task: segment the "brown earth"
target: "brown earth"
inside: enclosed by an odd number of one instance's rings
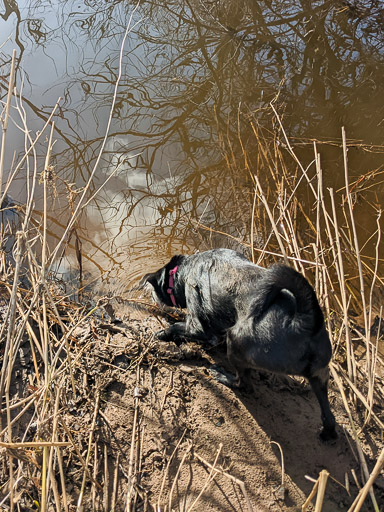
[[[91,456],[88,465],[90,472],[85,488],[82,511],[150,511],[163,512],[212,511],[229,512],[300,511],[322,469],[330,472],[322,512],[346,511],[352,503],[363,480],[356,448],[338,388],[331,382],[330,401],[338,423],[339,439],[332,444],[322,444],[317,437],[321,425],[319,406],[308,385],[298,379],[254,373],[255,393],[247,394],[231,390],[213,379],[208,369],[215,363],[228,368],[223,345],[213,348],[187,342],[179,348],[175,344],[157,341],[153,334],[161,327],[159,320],[135,311],[121,322],[110,323],[102,318],[92,318],[84,321],[73,333],[71,346],[75,380],[77,384],[76,396],[71,395],[69,382],[60,407],[61,416],[79,452],[85,460],[91,431],[93,435]],[[79,455],[72,447],[63,450],[67,499],[71,511],[76,510],[84,471]],[[369,470],[373,468],[379,450],[384,445],[379,430],[372,421],[359,436]],[[38,501],[41,461],[34,461],[29,478],[25,480],[22,510],[30,510],[31,499]],[[384,479],[380,476],[374,488],[379,506],[384,507]],[[358,411],[353,411],[355,425],[361,425],[363,420]],[[373,510],[369,496],[362,510]],[[20,440],[26,427],[19,425]],[[62,430],[62,440],[68,440],[68,435]],[[30,364],[26,354],[23,365]],[[18,436],[15,426],[14,439]]]
[[[137,314],[124,323],[106,325],[91,329],[87,326],[78,330],[79,342],[88,344],[89,368],[79,367],[84,376],[84,398],[88,395],[94,405],[98,385],[100,390],[99,412],[95,430],[96,450],[94,476],[101,486],[100,490],[88,488],[84,510],[125,510],[127,499],[132,505],[126,510],[187,511],[299,511],[322,469],[330,472],[322,512],[347,511],[359,491],[355,483],[363,482],[355,443],[352,439],[348,420],[337,387],[331,382],[330,399],[338,424],[339,439],[332,444],[322,444],[317,436],[321,424],[318,404],[307,383],[291,378],[262,374],[254,376],[255,391],[252,395],[236,392],[215,381],[208,370],[214,364],[227,365],[223,346],[207,349],[191,342],[178,348],[175,344],[157,341],[152,334],[161,327],[157,320]],[[88,435],[93,415],[88,399],[84,410],[81,398],[67,422],[79,437]],[[369,471],[373,467],[380,444],[379,433],[373,424],[360,435]],[[384,507],[384,479],[380,478],[375,485],[376,500]],[[75,481],[73,487],[66,490],[76,504],[78,486]],[[369,497],[362,510],[372,510]],[[355,411],[357,425],[362,421]]]

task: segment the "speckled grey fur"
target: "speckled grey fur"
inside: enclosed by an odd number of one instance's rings
[[[323,428],[320,435],[323,440],[336,439],[335,420],[330,409],[327,390],[328,378],[328,364],[331,358],[331,346],[325,326],[322,312],[313,289],[305,278],[291,267],[284,265],[277,265],[267,268],[257,266],[235,251],[224,249],[217,249],[188,256],[182,255],[174,256],[165,266],[153,273],[145,275],[141,284],[149,283],[153,288],[154,297],[157,302],[173,307],[167,290],[169,286],[169,271],[177,266],[174,282],[173,294],[179,307],[188,309],[187,321],[176,323],[156,334],[161,339],[167,341],[188,338],[211,342],[226,335],[228,360],[236,371],[236,378],[221,377],[222,382],[239,386],[250,386],[249,369],[264,369],[274,372],[304,376],[308,379],[318,399],[322,414]]]

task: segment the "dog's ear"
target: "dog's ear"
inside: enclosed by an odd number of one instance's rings
[[[139,288],[143,288],[147,283],[151,284],[152,286],[159,285],[161,286],[161,282],[170,270],[179,265],[185,257],[184,255],[174,255],[171,259],[165,266],[155,272],[146,274],[141,280],[138,286]],[[162,277],[163,271],[164,273]]]
[[[165,266],[168,271],[168,269],[170,270],[176,266],[178,266],[181,264],[182,260],[184,260],[186,256],[182,255],[174,255],[169,262]]]
[[[152,286],[157,281],[158,275],[158,270],[157,272],[151,273],[146,274],[140,281],[138,286],[139,288],[143,288],[147,283],[150,283]]]

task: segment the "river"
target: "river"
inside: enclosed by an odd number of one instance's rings
[[[83,279],[126,288],[148,270],[161,265],[173,254],[223,246],[236,247],[250,240],[254,188],[252,173],[266,179],[260,147],[269,147],[277,180],[280,172],[276,148],[284,155],[285,142],[282,126],[299,160],[313,175],[313,140],[321,154],[325,188],[343,189],[344,181],[341,128],[346,127],[350,179],[359,236],[369,256],[374,250],[372,234],[376,228],[376,212],[383,206],[384,38],[384,7],[380,1],[236,1],[186,0],[132,3],[128,1],[6,0],[0,8],[0,95],[5,102],[12,49],[16,48],[17,86],[31,136],[43,126],[58,98],[62,97],[55,115],[54,145],[51,160],[48,226],[52,248],[61,236],[87,180],[96,171],[86,198],[98,194],[87,204],[67,239],[68,247],[54,269],[60,275],[77,277],[80,253]],[[25,148],[25,131],[20,130],[17,110],[12,108],[5,167],[8,175]],[[30,186],[26,164],[15,177],[8,192],[16,204],[24,204]],[[36,160],[43,169],[48,133],[36,147]],[[311,210],[311,199],[305,186],[297,190],[301,202]],[[37,189],[35,217],[41,220],[42,190]],[[297,171],[297,163],[290,157],[284,167],[294,176]]]

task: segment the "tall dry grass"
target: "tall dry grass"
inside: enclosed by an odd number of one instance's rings
[[[84,470],[76,508],[82,511],[85,482],[90,482],[93,487],[100,487],[91,473],[90,460],[92,437],[99,408],[96,400],[87,453],[84,458],[66,424],[63,412],[64,404],[75,400],[82,383],[75,379],[73,370],[75,362],[71,345],[74,331],[95,309],[85,312],[83,306],[71,302],[59,289],[51,278],[52,269],[58,260],[81,213],[99,190],[91,195],[90,190],[108,136],[122,72],[122,58],[127,37],[134,27],[133,19],[138,3],[130,15],[120,51],[119,70],[104,139],[92,171],[78,199],[62,235],[53,248],[48,245],[48,198],[53,170],[51,159],[55,127],[53,119],[61,100],[59,99],[41,129],[34,136],[29,129],[27,115],[23,101],[22,78],[20,87],[15,88],[16,51],[13,52],[10,70],[7,100],[1,113],[2,134],[0,160],[1,249],[0,342],[2,353],[0,380],[0,407],[1,487],[0,508],[14,511],[26,505],[22,491],[28,488],[28,481],[38,482],[39,498],[33,502],[38,510],[45,512],[51,503],[57,511],[69,511],[65,473],[68,468],[68,454],[65,468],[62,449],[69,449],[69,460],[74,455]],[[23,134],[25,151],[18,160],[14,160],[4,184],[6,154],[10,155],[12,145],[7,136],[10,116]],[[27,197],[24,205],[11,205],[8,194],[11,185],[19,176],[23,176]],[[35,372],[23,376],[24,356],[22,346],[28,343]],[[40,167],[36,147],[46,138],[46,153],[44,167]],[[41,216],[34,216],[35,199],[42,188],[43,211]],[[84,348],[75,356],[80,358]]]
[[[320,154],[317,143],[313,141],[313,160],[306,168],[294,151],[275,106],[271,104],[271,108],[279,127],[278,134],[272,141],[264,138],[255,121],[251,121],[257,155],[256,166],[254,158],[251,165],[246,149],[241,143],[243,163],[254,185],[254,194],[251,225],[250,247],[254,262],[263,265],[278,260],[288,262],[307,277],[314,286],[326,313],[326,318],[334,349],[331,373],[335,384],[339,390],[350,422],[350,427],[366,482],[349,511],[358,512],[369,494],[374,510],[380,510],[371,486],[384,466],[384,449],[377,453],[377,464],[369,474],[359,435],[370,424],[374,424],[380,438],[383,434],[384,423],[379,415],[384,397],[384,361],[379,349],[383,351],[382,320],[383,306],[384,262],[382,250],[381,204],[376,209],[366,203],[371,215],[373,229],[367,238],[374,246],[374,256],[364,256],[361,247],[363,242],[359,237],[352,193],[353,188],[349,174],[347,141],[345,130],[341,128],[340,147],[344,171],[344,185],[337,193],[331,188],[325,189]],[[254,247],[254,234],[256,230],[265,244],[260,247]],[[325,476],[323,472],[315,486],[324,491]],[[304,188],[310,198],[309,202],[300,203]],[[315,509],[321,510],[322,498]],[[239,166],[239,161],[233,161],[233,166]]]
[[[78,445],[65,421],[65,411],[83,384],[73,370],[87,347],[74,350],[73,334],[82,322],[94,312],[72,302],[59,292],[50,274],[83,207],[90,202],[89,189],[97,168],[98,160],[61,238],[53,248],[47,244],[47,222],[52,150],[54,142],[54,116],[58,103],[39,133],[33,136],[29,130],[21,91],[14,88],[14,56],[9,82],[9,92],[2,116],[2,136],[0,166],[0,179],[4,174],[4,156],[8,146],[7,128],[12,108],[25,137],[25,152],[14,165],[4,186],[0,186],[1,203],[3,207],[2,244],[3,249],[13,237],[13,254],[1,253],[1,322],[0,341],[3,355],[0,378],[0,470],[2,489],[1,506],[13,511],[22,508],[23,490],[28,479],[36,483],[40,491],[35,507],[44,512],[52,505],[58,511],[70,509],[66,489],[66,476],[71,460],[76,460],[81,469],[81,486],[75,510],[82,510],[86,488],[90,487],[93,503],[95,494],[104,492],[97,480],[98,454],[94,438],[95,427],[100,408],[100,393],[95,391],[90,429],[84,447]],[[243,145],[242,163],[248,172],[254,188],[249,245],[256,264],[281,259],[290,263],[313,283],[324,308],[334,349],[331,371],[334,384],[339,390],[349,421],[365,481],[349,511],[358,512],[367,498],[379,510],[372,486],[384,465],[384,451],[378,452],[376,466],[369,472],[359,434],[371,424],[382,434],[384,425],[375,407],[384,401],[383,360],[379,353],[381,324],[372,332],[373,318],[382,318],[382,307],[376,305],[378,291],[383,287],[381,244],[380,209],[376,213],[376,228],[371,235],[375,243],[375,255],[372,260],[364,257],[356,226],[348,165],[346,134],[342,131],[340,148],[344,162],[345,187],[339,192],[324,187],[320,153],[313,143],[313,163],[306,168],[294,152],[275,107],[271,105],[280,128],[278,140],[266,141],[255,123],[251,124],[258,153],[257,167],[251,162]],[[126,477],[129,482],[125,510],[134,510],[137,494],[134,486],[137,419],[140,396],[135,394],[135,411],[131,445],[131,459]],[[27,198],[24,206],[12,207],[6,202],[7,192],[23,167],[27,173]],[[303,508],[307,510],[311,500],[316,498],[315,511],[321,510],[328,477],[327,472],[322,472]],[[210,469],[209,482],[220,472],[240,486],[250,512],[252,508],[244,483],[203,460]],[[23,380],[23,353],[21,349],[26,342],[29,346],[34,371]],[[33,215],[36,193],[40,187],[43,191],[43,215],[36,220]],[[43,170],[39,166],[35,145],[46,137],[46,156]],[[297,191],[304,187],[312,198],[310,212],[298,199]],[[239,160],[229,153],[227,161],[234,168],[239,165]],[[265,242],[262,248],[253,243],[257,232]],[[292,173],[287,158],[294,162],[296,171]],[[113,495],[111,511],[117,505]],[[11,218],[15,223],[7,224],[5,218]],[[118,464],[113,480],[118,478]]]

